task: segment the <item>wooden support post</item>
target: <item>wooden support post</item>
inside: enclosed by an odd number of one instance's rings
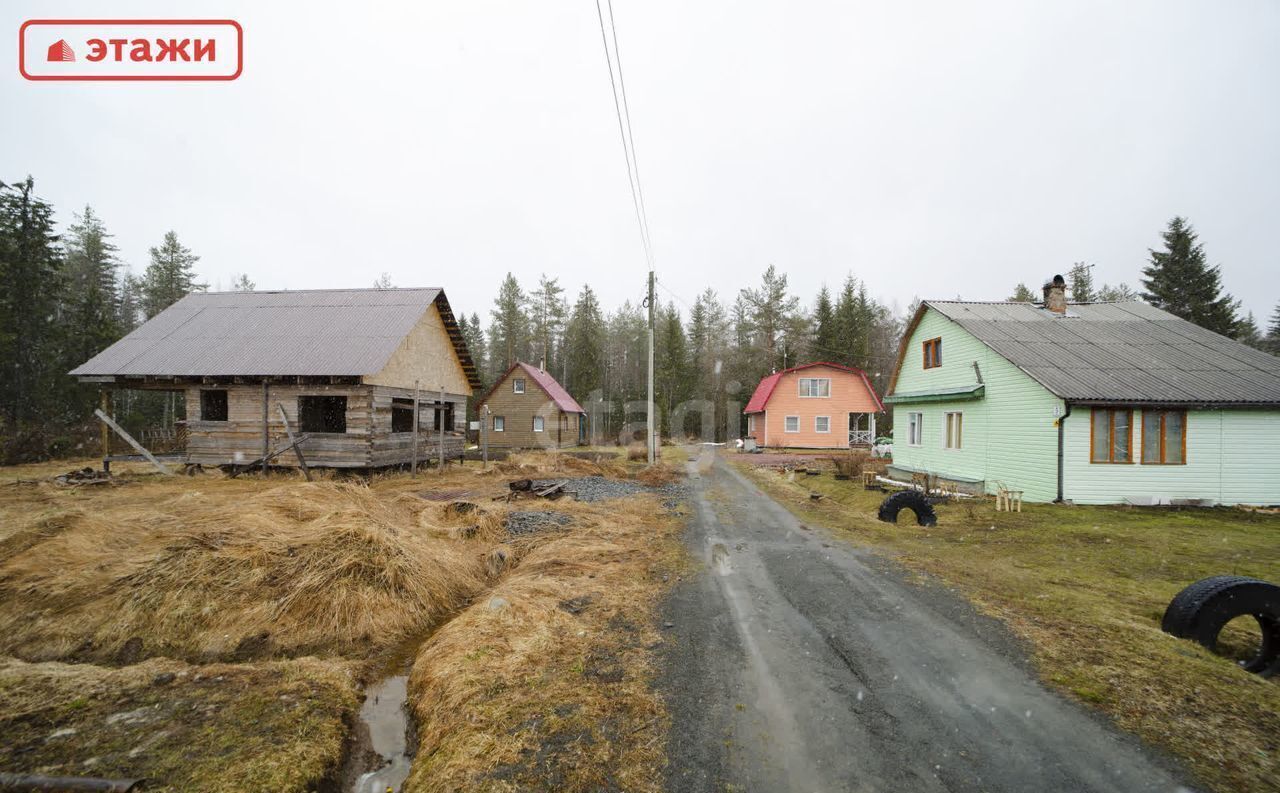
[[[262,454],[264,459],[268,457],[270,450],[269,421],[269,388],[267,380],[264,379],[262,383],[262,397],[263,401],[262,406]],[[263,467],[265,473],[266,468],[265,463]]]
[[[106,423],[102,423],[100,429],[100,442],[103,460],[103,471],[109,474],[110,468],[110,463],[108,459],[110,456],[110,437],[111,433],[110,429]],[[100,408],[104,414],[110,415],[112,410],[112,398],[110,390],[103,388],[100,393]]]
[[[164,474],[169,475],[173,473],[168,467],[163,464],[104,412],[100,409],[96,409],[95,414],[100,420],[118,434],[133,448],[143,456]]]
[[[446,412],[445,391],[441,388],[440,395],[440,405],[438,414],[439,420],[439,448],[438,452],[439,456],[438,461],[441,475],[444,471],[445,461],[444,441],[445,435]]]
[[[420,429],[419,416],[420,418],[420,392],[419,381],[415,379],[415,386],[413,406],[413,427],[412,450],[411,476],[416,477],[418,465],[418,441]]]
[[[482,452],[482,461],[483,469],[487,471],[488,463],[489,414],[490,412],[487,403],[480,409],[480,425]]]
[[[304,457],[300,446],[296,440],[294,435],[284,407],[282,403],[276,403],[283,422],[286,433],[291,444],[296,457],[307,481],[312,481],[312,477]]]

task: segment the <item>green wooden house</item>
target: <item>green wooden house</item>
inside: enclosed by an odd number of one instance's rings
[[[1026,501],[1101,504],[1280,504],[1280,359],[1138,302],[1067,304],[1061,276],[1045,286],[1045,303],[924,301],[909,323],[885,402],[892,406],[894,434],[892,476],[909,479],[913,473],[928,473],[963,490],[992,493],[1001,487],[1023,491]]]

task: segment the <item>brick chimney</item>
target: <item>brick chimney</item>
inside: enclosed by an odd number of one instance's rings
[[[1067,309],[1066,292],[1066,283],[1062,275],[1055,275],[1052,280],[1043,286],[1044,306],[1047,310],[1060,314],[1065,314]]]

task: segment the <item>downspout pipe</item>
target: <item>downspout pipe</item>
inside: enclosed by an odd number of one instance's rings
[[[1064,503],[1064,451],[1065,421],[1072,413],[1072,402],[1064,401],[1065,411],[1057,422],[1058,430],[1057,457],[1057,497],[1054,503]]]

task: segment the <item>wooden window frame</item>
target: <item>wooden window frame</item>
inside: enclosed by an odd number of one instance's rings
[[[1186,409],[1162,409],[1150,410],[1144,409],[1142,413],[1143,418],[1142,431],[1141,464],[1146,465],[1187,465],[1186,442],[1188,432],[1187,413]],[[1167,416],[1172,413],[1182,413],[1181,454],[1180,462],[1167,462],[1167,435],[1166,422]],[[1146,421],[1148,414],[1159,414],[1159,460],[1148,460],[1146,454]]]
[[[1108,465],[1116,464],[1125,465],[1133,463],[1133,439],[1134,433],[1133,410],[1129,408],[1099,407],[1091,408],[1090,425],[1089,460],[1091,464]],[[1098,460],[1094,458],[1096,423],[1094,417],[1098,411],[1104,411],[1109,414],[1108,423],[1108,460]],[[1127,459],[1114,459],[1115,453],[1115,421],[1116,413],[1124,412],[1129,415],[1128,428]]]
[[[532,417],[532,431],[536,433],[545,432],[545,417],[536,415]],[[539,426],[539,422],[542,422],[542,427]]]
[[[492,432],[505,432],[505,416],[496,415],[492,417]]]
[[[824,434],[831,434],[831,416],[814,416],[814,429],[815,433]],[[818,421],[822,419],[826,419],[827,425],[827,430],[819,429]]]
[[[788,416],[784,416],[784,433],[789,434],[797,434],[801,432],[800,416],[796,415],[792,415]],[[788,429],[788,421],[795,418],[796,425],[795,423],[796,428],[794,430]]]
[[[942,363],[941,348],[942,340],[941,336],[922,341],[923,369],[929,369],[941,367]]]
[[[807,378],[798,378],[798,394],[799,398],[830,398],[831,390],[831,378],[819,378],[815,377]],[[822,383],[826,382],[826,394],[816,393],[805,393],[804,387],[807,382],[810,386],[810,391],[814,390],[812,385]]]
[[[943,415],[943,449],[947,451],[957,451],[963,449],[963,411],[945,411]],[[958,416],[956,437],[957,443],[953,446],[949,445],[951,438],[951,416]]]
[[[919,411],[908,412],[908,418],[907,425],[908,431],[907,446],[912,447],[921,447],[923,444],[923,423],[924,413]],[[916,417],[915,428],[915,436],[913,441],[912,426],[912,416]]]
[[[526,378],[513,378],[513,393],[518,394],[525,394],[527,389]]]

